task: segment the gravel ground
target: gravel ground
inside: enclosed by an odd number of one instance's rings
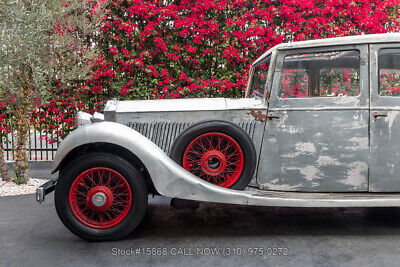
[[[48,181],[44,179],[38,179],[30,178],[27,184],[19,185],[14,184],[16,183],[10,182],[0,181],[0,197],[3,196],[11,196],[16,195],[31,194],[36,192],[36,188],[41,185]]]

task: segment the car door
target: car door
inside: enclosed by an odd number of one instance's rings
[[[370,192],[400,192],[400,144],[399,140],[400,132],[400,44],[374,44],[370,46],[371,78],[371,107],[370,118],[371,140],[371,157],[370,180]]]
[[[268,111],[270,119],[266,121],[257,178],[260,188],[270,190],[314,192],[331,192],[368,191],[369,135],[368,131],[369,123],[368,62],[368,45],[353,45],[349,46],[326,47],[315,49],[289,50],[279,52],[276,65]]]

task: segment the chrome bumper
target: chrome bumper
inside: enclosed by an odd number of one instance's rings
[[[40,186],[36,189],[36,202],[37,200],[40,204],[44,202],[45,198],[45,196],[54,190],[58,180],[57,178],[49,181]]]

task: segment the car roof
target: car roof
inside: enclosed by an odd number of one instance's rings
[[[269,56],[273,51],[280,50],[287,50],[303,48],[308,48],[329,46],[348,45],[380,43],[393,43],[400,42],[400,33],[386,33],[384,34],[375,34],[359,35],[343,37],[339,37],[322,39],[311,40],[294,42],[284,43],[277,45],[270,49],[257,59],[252,65],[255,65],[263,60]]]

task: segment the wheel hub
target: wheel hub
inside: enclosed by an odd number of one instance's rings
[[[209,168],[212,169],[217,169],[220,165],[221,164],[219,159],[217,157],[213,157],[209,159],[207,163]]]
[[[226,158],[224,154],[217,150],[212,150],[208,151],[202,156],[200,164],[203,171],[207,174],[213,176],[219,175],[220,174],[225,170],[226,166]]]
[[[92,202],[94,206],[99,207],[100,207],[104,206],[107,200],[107,198],[105,194],[101,192],[97,192],[99,193],[94,194],[92,198]]]
[[[87,204],[89,208],[95,211],[105,211],[109,209],[112,205],[114,200],[112,192],[108,187],[104,186],[96,186],[89,190],[87,197]]]

